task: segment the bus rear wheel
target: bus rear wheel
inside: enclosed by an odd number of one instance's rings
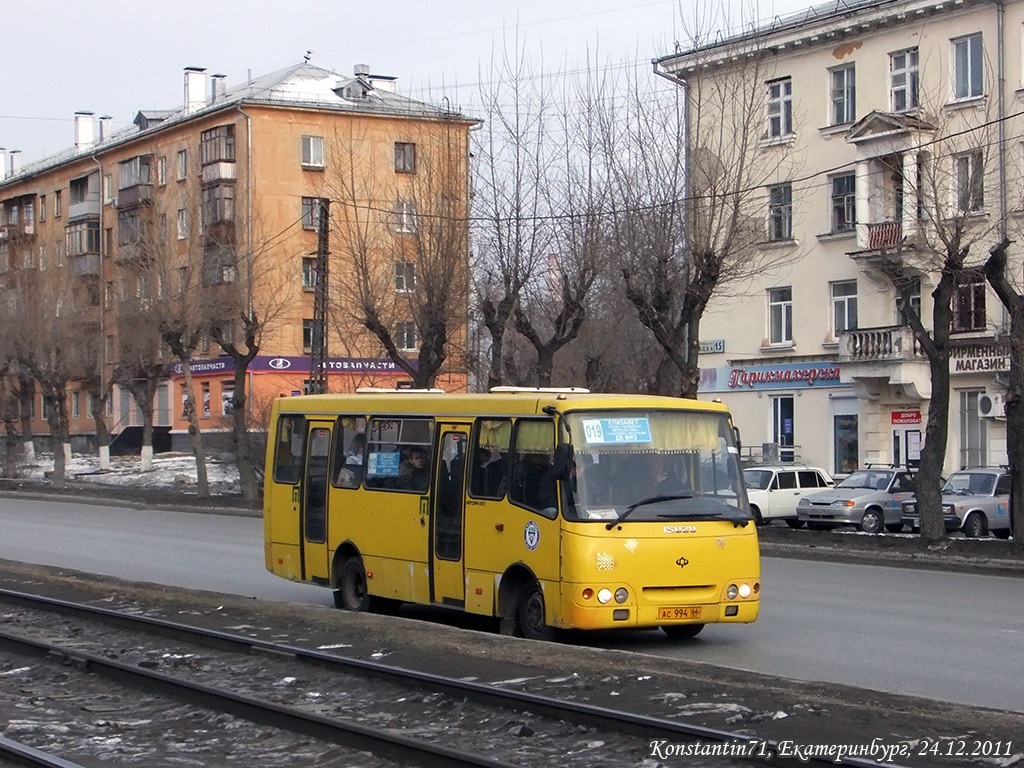
[[[555,639],[555,629],[546,623],[546,616],[543,593],[540,587],[536,582],[525,584],[520,592],[516,608],[516,619],[515,634],[520,637],[536,640],[549,641]]]
[[[372,598],[368,592],[365,570],[361,558],[357,556],[346,558],[341,567],[339,582],[339,587],[334,594],[336,607],[355,612],[363,612],[371,610]]]
[[[663,625],[661,629],[669,638],[676,639],[687,639],[695,637],[704,629],[705,624],[679,624],[677,625]]]

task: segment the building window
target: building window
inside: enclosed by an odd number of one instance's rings
[[[72,393],[72,418],[77,419],[81,417],[81,393],[77,391]]]
[[[188,238],[188,224],[187,209],[179,209],[177,213],[177,237],[179,240]]]
[[[792,290],[790,286],[769,289],[769,344],[791,344],[793,339],[792,330]]]
[[[396,231],[404,233],[412,233],[416,232],[417,228],[416,205],[414,200],[398,200],[396,206],[397,220],[396,227]]]
[[[201,164],[205,166],[216,162],[235,162],[235,125],[229,124],[202,131],[200,146]]]
[[[954,61],[954,97],[960,99],[977,97],[983,95],[983,64],[982,37],[980,33],[952,41]]]
[[[410,321],[398,322],[395,327],[395,344],[399,349],[408,350],[413,350],[417,348],[417,336],[415,323]]]
[[[401,142],[395,142],[395,171],[399,173],[416,173],[416,147],[415,143]]]
[[[323,144],[323,138],[319,136],[302,136],[301,143],[301,162],[303,167],[323,169],[324,165]]]
[[[921,281],[919,277],[912,282],[909,293],[909,303],[911,309],[919,319],[921,316]]]
[[[415,290],[416,283],[415,266],[415,262],[396,262],[396,292],[411,292]]]
[[[984,206],[984,167],[983,154],[980,149],[955,156],[958,210],[964,213],[981,211]]]
[[[157,179],[158,185],[163,186],[166,184],[166,167],[167,169],[166,157],[159,157],[157,163]]]
[[[855,279],[850,281],[836,282],[831,284],[831,288],[833,312],[833,329],[835,333],[857,329],[857,284]]]
[[[302,264],[302,283],[304,291],[311,291],[315,290],[317,282],[317,267],[318,261],[316,257],[303,257]]]
[[[66,229],[66,239],[67,255],[74,256],[89,253],[100,254],[100,234],[99,223],[95,221],[87,221],[69,225]]]
[[[307,197],[303,197],[301,201],[302,209],[301,215],[302,227],[308,230],[318,230],[319,226],[321,206],[321,198]]]
[[[970,270],[962,273],[954,296],[953,317],[953,332],[960,332],[983,331],[986,327],[986,284],[983,272],[976,270]]]
[[[832,177],[832,204],[831,231],[835,233],[851,231],[855,227],[856,216],[855,174]]]
[[[769,239],[773,241],[788,240],[792,238],[792,188],[790,183],[769,187]]]
[[[86,417],[90,419],[94,418],[95,410],[95,396],[91,392],[87,394],[86,403]]]
[[[118,245],[122,246],[132,244],[136,244],[142,242],[142,218],[139,208],[130,208],[118,210]]]
[[[62,213],[62,191],[59,190],[54,192],[54,214],[55,218],[61,217]]]
[[[109,173],[103,176],[103,200],[108,203],[113,201],[113,194],[112,177]]]
[[[856,109],[855,78],[855,66],[851,64],[830,71],[831,81],[832,125],[840,125],[854,122]]]
[[[188,169],[187,150],[183,149],[178,151],[177,156],[177,177],[178,181],[184,181],[187,177]]]
[[[221,415],[226,417],[232,415],[234,408],[234,386],[233,382],[221,382]]]
[[[310,319],[303,319],[302,338],[302,346],[304,353],[310,353],[312,349],[314,320]]]
[[[46,221],[47,213],[47,203],[46,195],[39,195],[39,221],[42,222]]]
[[[120,163],[119,189],[124,190],[139,185],[149,185],[151,180],[150,171],[150,156],[139,156]]]
[[[978,391],[960,391],[960,466],[966,468],[988,466],[986,446],[987,448],[986,419],[980,416],[978,412],[978,397],[985,393]]]
[[[790,77],[768,83],[768,136],[773,137],[787,136],[793,132],[792,111],[792,81]]]
[[[218,184],[204,187],[202,191],[203,202],[202,207],[203,223],[206,227],[217,222],[234,220],[234,186],[230,184]]]
[[[856,414],[838,414],[833,416],[834,422],[834,471],[838,474],[845,474],[855,471],[859,465],[858,417]]]
[[[890,54],[890,85],[891,105],[893,112],[904,112],[916,109],[918,105],[918,48],[910,49]]]
[[[779,457],[782,462],[789,463],[795,461],[794,420],[794,400],[793,396],[772,397],[773,440],[779,447]]]
[[[201,418],[208,419],[211,415],[211,401],[210,382],[202,382],[201,385],[202,403]]]

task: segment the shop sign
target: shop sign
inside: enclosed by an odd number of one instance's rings
[[[406,373],[390,358],[330,358],[325,365],[329,373],[361,374],[365,373],[402,375]],[[284,372],[308,374],[310,370],[310,358],[303,356],[257,356],[249,363],[248,370],[255,373]],[[217,358],[193,360],[190,365],[191,373],[195,375],[220,375],[233,373],[235,369],[234,360],[230,356]],[[183,367],[180,362],[171,367],[172,375],[178,377],[183,375]],[[414,369],[417,361],[411,361]]]
[[[822,386],[829,387],[851,386],[842,382],[838,365],[826,363],[805,364],[788,364],[749,366],[726,366],[702,369],[699,387],[699,392],[732,392],[737,391],[785,389],[803,389]]]
[[[950,351],[950,374],[957,374],[981,372],[1002,372],[1009,371],[1010,365],[1010,352],[1007,344],[972,344],[952,347]]]
[[[891,412],[891,423],[894,425],[913,425],[922,423],[922,415],[920,410],[906,410],[904,411],[895,411]]]

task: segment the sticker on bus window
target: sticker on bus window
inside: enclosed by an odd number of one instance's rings
[[[401,454],[398,452],[371,452],[368,457],[367,474],[371,476],[396,477],[399,475],[400,458]]]
[[[649,419],[645,417],[634,417],[630,418],[616,418],[582,419],[586,443],[591,445],[610,444],[640,444],[652,442]]]

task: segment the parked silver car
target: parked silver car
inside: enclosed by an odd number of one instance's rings
[[[1000,538],[1008,538],[1010,534],[1009,503],[1010,477],[1006,469],[996,467],[961,470],[952,474],[942,488],[942,503],[945,526],[948,531],[962,530],[967,537],[983,536],[990,532]],[[902,522],[916,531],[919,527],[919,517],[915,500],[903,503]]]
[[[822,529],[844,525],[853,525],[868,533],[879,533],[884,529],[894,533],[902,530],[902,502],[913,497],[915,477],[910,471],[879,467],[870,467],[852,473],[832,489],[803,497],[797,507],[798,520],[807,523],[809,528]]]
[[[809,492],[832,487],[836,484],[827,471],[820,468],[788,464],[784,465],[761,465],[749,467],[743,470],[744,481],[751,510],[757,524],[770,523],[774,520],[784,520],[792,527],[796,528],[804,525],[797,518],[797,506],[801,497]]]

